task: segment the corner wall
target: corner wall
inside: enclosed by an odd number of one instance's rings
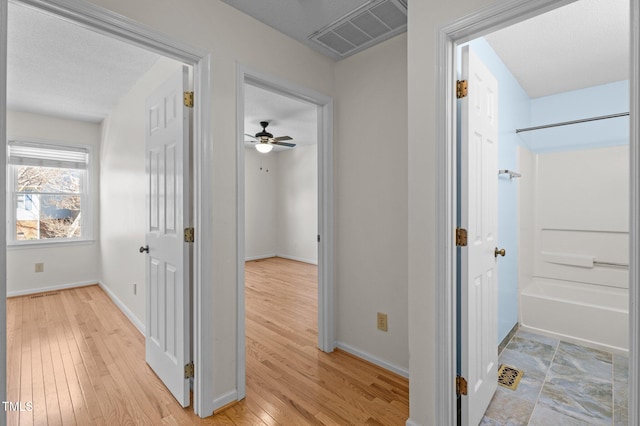
[[[119,300],[120,306],[139,329],[144,330],[145,316],[145,256],[140,254],[137,249],[145,243],[145,186],[146,182],[145,159],[145,125],[144,114],[146,97],[172,74],[180,69],[182,65],[168,58],[160,58],[158,62],[148,71],[120,101],[103,122],[100,173],[101,177],[100,194],[100,236],[101,268],[100,281],[114,299]],[[137,293],[133,293],[133,283],[137,284]]]
[[[336,130],[335,158],[336,252],[335,288],[336,294],[336,337],[338,346],[404,375],[408,375],[409,357],[408,348],[407,231],[407,36],[402,34],[335,64],[336,98],[335,102]],[[376,312],[386,313],[388,317],[388,333],[376,329]],[[422,135],[418,138],[422,144],[428,144],[428,137]]]
[[[441,284],[436,281],[436,250],[442,249],[436,246],[438,225],[435,206],[437,199],[436,160],[440,141],[437,132],[437,119],[439,109],[448,107],[437,103],[438,84],[436,60],[438,56],[437,47],[439,30],[446,25],[476,10],[493,5],[495,1],[485,0],[459,0],[455,2],[411,2],[408,17],[408,244],[408,275],[410,378],[410,419],[406,424],[417,425],[437,425],[435,414],[440,391],[436,386],[438,374],[436,362],[437,345],[436,320],[436,287]]]
[[[93,196],[93,241],[78,243],[14,247],[7,248],[7,296],[14,296],[51,290],[57,288],[96,284],[99,277],[98,243],[99,235],[98,196]],[[90,178],[90,191],[96,194],[99,186],[100,140],[100,128],[98,124],[83,122],[24,112],[7,111],[7,135],[9,139],[37,140],[91,146],[92,153],[93,174]],[[35,273],[35,262],[44,262],[44,273]]]

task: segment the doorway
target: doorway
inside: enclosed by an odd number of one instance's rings
[[[624,370],[628,348],[628,217],[628,120],[624,114],[628,109],[627,43],[624,26],[628,19],[628,2],[606,3],[606,10],[619,22],[608,31],[616,41],[607,44],[603,52],[591,38],[608,33],[587,22],[593,20],[602,21],[603,12],[597,9],[605,4],[587,1],[573,3],[471,41],[468,47],[498,80],[497,126],[499,130],[497,165],[490,172],[490,181],[498,184],[498,194],[495,214],[498,224],[494,247],[506,249],[503,255],[487,256],[497,269],[497,337],[488,338],[495,353],[499,342],[505,342],[494,366],[506,365],[524,371],[524,376],[515,390],[499,386],[485,417],[499,422],[538,423],[544,418],[547,423],[586,421],[620,422],[626,418],[626,378],[612,373]],[[595,66],[580,66],[578,60],[570,60],[569,66],[556,59],[552,72],[544,66],[544,58],[555,57],[553,50],[568,43],[560,36],[553,36],[551,28],[538,38],[532,35],[553,21],[554,27],[569,31],[581,45],[568,50],[588,49],[591,54],[581,54],[582,59],[599,58],[607,65],[608,78],[602,79]],[[598,403],[593,406],[585,403],[586,393],[575,386],[576,381],[600,389]],[[577,366],[576,357],[594,360],[592,369],[601,368],[602,374],[586,376]],[[581,82],[571,78],[570,85],[562,82],[562,75],[575,75],[567,70],[573,65],[584,71]],[[521,61],[507,52],[512,42],[528,54]],[[531,75],[518,72],[523,64],[540,64]],[[571,23],[562,24],[569,15],[582,25],[571,29]],[[475,105],[474,90],[470,86],[468,103]],[[543,41],[545,36],[557,40],[553,46]],[[474,225],[464,225],[472,239]],[[540,50],[526,44],[543,43]],[[464,353],[469,344],[459,346]],[[511,409],[495,409],[500,404]],[[473,399],[471,393],[461,401]],[[470,252],[471,246],[459,250]],[[471,379],[463,370],[462,377]]]
[[[316,112],[315,129],[317,145],[316,151],[317,161],[317,233],[316,237],[317,251],[317,300],[318,316],[317,325],[318,331],[317,335],[318,349],[329,353],[334,350],[333,319],[333,168],[332,162],[333,106],[331,98],[311,90],[278,79],[255,70],[241,67],[238,74],[237,155],[237,206],[238,216],[237,231],[238,323],[238,354],[237,367],[238,399],[244,398],[246,391],[245,328],[245,260],[247,256],[245,244],[246,233],[245,226],[246,211],[245,200],[245,154],[247,137],[245,133],[254,133],[245,128],[245,88],[247,84],[253,88],[274,93],[313,105]]]
[[[208,120],[210,109],[210,61],[208,55],[145,29],[141,29],[138,24],[118,17],[103,9],[94,6],[90,7],[83,3],[51,1],[53,2],[24,2],[45,12],[134,45],[177,60],[194,67],[194,90],[197,94],[193,116],[195,133],[194,142],[194,185],[196,189],[193,199],[196,206],[194,214],[196,241],[200,241],[194,248],[194,287],[193,310],[194,336],[194,362],[200,366],[194,379],[194,408],[196,413],[204,417],[213,413],[211,384],[206,378],[211,367],[210,363],[212,347],[209,339],[204,339],[202,324],[209,323],[208,310],[201,307],[210,299],[209,289],[201,286],[202,278],[211,276],[210,261],[202,262],[203,258],[210,259],[211,249],[208,243],[211,230],[210,225],[202,220],[203,212],[209,208],[211,192],[208,166],[210,162],[210,149],[206,148],[211,144]],[[0,72],[0,81],[6,81],[6,31],[0,33],[0,45],[2,49]],[[6,99],[3,92],[1,101],[2,107],[2,120],[0,120],[0,134],[6,137]],[[5,285],[6,277],[6,246],[2,250],[2,291],[6,291]],[[8,5],[6,0],[0,2],[0,15],[5,29]],[[0,158],[2,175],[5,176],[6,160],[4,152]],[[5,296],[2,300],[3,319],[5,317]],[[3,361],[1,367],[4,372],[6,363]],[[2,333],[6,333],[5,327],[1,327]],[[6,214],[4,206],[1,215]],[[3,206],[7,203],[2,199]]]
[[[493,29],[498,29],[568,3],[536,2],[536,4],[520,5],[513,3],[483,10],[448,26],[441,31],[439,46],[439,92],[438,97],[442,105],[448,105],[441,111],[438,121],[438,130],[443,142],[439,151],[438,181],[440,189],[438,214],[439,224],[438,246],[450,248],[437,253],[437,282],[445,283],[437,288],[437,304],[441,305],[437,315],[441,345],[437,353],[437,366],[450,373],[438,376],[439,395],[436,404],[438,408],[437,419],[438,424],[455,424],[455,403],[451,396],[455,394],[455,377],[450,372],[455,370],[452,364],[457,345],[453,338],[451,324],[455,324],[456,300],[455,280],[456,272],[455,250],[452,246],[451,236],[454,232],[457,207],[455,196],[455,180],[451,180],[457,171],[455,142],[456,129],[448,124],[450,119],[456,116],[454,94],[446,88],[455,87],[455,74],[452,66],[455,46],[488,33]],[[638,213],[636,177],[638,172],[637,143],[637,121],[633,115],[637,105],[637,75],[632,72],[630,78],[631,119],[630,123],[631,133],[630,143],[631,161],[630,218],[631,216],[629,282],[633,284],[637,283],[637,266],[635,262],[638,243],[637,217]],[[637,367],[636,309],[638,296],[634,286],[630,284],[630,368],[633,372]],[[636,384],[632,373],[630,377],[629,414],[630,424],[636,420]],[[631,51],[632,70],[638,68],[638,57],[632,46]],[[632,1],[632,22],[637,22],[638,3]],[[637,45],[639,36],[636,27],[632,26],[632,45]]]

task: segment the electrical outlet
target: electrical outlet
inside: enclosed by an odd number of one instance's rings
[[[133,283],[133,294],[136,295],[137,295],[137,284],[135,283]]]
[[[35,266],[35,271],[36,273],[43,272],[44,270],[44,263],[36,263]]]
[[[384,331],[388,331],[387,316],[387,314],[378,312],[377,315],[377,326],[378,330]]]

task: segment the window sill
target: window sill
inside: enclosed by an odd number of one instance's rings
[[[74,246],[81,245],[93,245],[96,241],[92,239],[75,239],[77,240],[63,241],[45,241],[41,240],[39,241],[17,242],[13,242],[7,243],[7,250],[36,249],[53,248]]]

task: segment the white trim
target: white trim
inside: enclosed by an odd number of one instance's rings
[[[193,288],[193,358],[196,365],[194,381],[194,412],[202,418],[213,414],[213,342],[210,335],[212,290],[210,285],[202,285],[213,277],[211,262],[213,258],[212,239],[212,224],[210,220],[212,209],[212,183],[210,167],[212,163],[211,100],[211,85],[212,61],[210,53],[192,47],[158,32],[126,17],[82,0],[13,0],[20,3],[32,6],[84,27],[127,42],[193,66],[194,70],[194,91],[196,95],[193,113],[194,119],[194,171],[194,214],[194,224],[196,228],[196,241],[193,254],[194,279]],[[0,50],[0,83],[6,84],[6,20],[8,0],[0,0],[1,37]],[[0,132],[6,138],[6,92],[0,91]],[[3,185],[6,174],[6,150],[0,150],[0,178]],[[5,285],[6,277],[6,246],[2,251],[2,257],[5,261],[0,261],[0,281]],[[0,373],[6,373],[5,358],[0,358]],[[5,220],[6,204],[4,199],[5,206],[0,206],[0,219]],[[4,241],[6,230],[0,228],[0,235]],[[5,399],[6,393],[4,386],[0,394]],[[6,329],[0,322],[0,329]],[[2,301],[0,308],[5,308]]]
[[[334,348],[334,203],[333,180],[333,102],[332,98],[312,90],[272,76],[257,70],[238,64],[237,75],[237,105],[236,120],[237,136],[236,175],[237,241],[237,378],[239,400],[245,397],[246,387],[245,320],[244,270],[245,246],[244,240],[245,236],[244,221],[245,214],[244,195],[244,139],[243,135],[244,119],[244,83],[248,82],[253,85],[290,97],[307,101],[318,106],[318,232],[321,241],[318,245],[318,328],[318,346],[322,351],[331,352]]]
[[[640,423],[640,382],[639,378],[640,370],[640,341],[639,337],[640,329],[640,290],[638,286],[640,282],[640,266],[638,262],[640,255],[640,120],[638,116],[640,110],[640,0],[630,0],[630,7],[630,81],[629,85],[630,89],[630,143],[630,224],[629,241],[630,259],[634,260],[629,264],[629,315],[630,319],[629,336],[629,374],[628,417],[630,426]]]
[[[344,343],[337,341],[335,343],[335,347],[344,351],[352,355],[362,359],[378,366],[384,369],[406,378],[409,378],[409,373],[408,369],[396,365],[383,360],[367,352],[358,349],[354,347]]]
[[[318,261],[316,260],[311,259],[307,259],[295,256],[291,256],[283,254],[277,254],[276,257],[292,260],[304,263],[306,263],[314,265],[318,265]]]
[[[231,403],[239,400],[238,396],[237,391],[234,390],[222,395],[219,397],[215,399],[213,404],[216,410],[225,406]]]
[[[245,262],[248,261],[260,260],[265,259],[273,258],[278,256],[278,255],[274,253],[272,254],[266,254],[254,256],[245,257]]]
[[[6,244],[0,244],[0,293],[6,296],[0,298],[0,375],[2,379],[2,386],[0,386],[0,400],[5,401],[7,400],[6,388],[7,366],[6,345],[7,340],[6,301],[7,267],[6,269],[7,249]],[[0,136],[4,142],[7,136],[6,119],[6,112],[7,62],[7,14],[8,0],[0,0],[0,87],[4,88],[0,92]],[[6,180],[7,175],[6,170],[6,149],[0,149],[0,188],[6,188],[7,183]],[[0,241],[6,241],[6,197],[2,197],[4,205],[0,207]],[[6,424],[6,415],[0,415],[0,424]]]
[[[122,312],[131,322],[142,335],[145,336],[145,326],[143,322],[123,303],[109,287],[100,280],[98,280],[98,284],[101,289],[109,296],[112,301]]]
[[[408,419],[405,424],[407,426],[421,426],[420,424],[415,422],[411,419]]]
[[[436,227],[438,231],[435,241],[436,253],[436,325],[437,329],[435,378],[434,389],[436,389],[435,425],[453,425],[457,423],[456,399],[454,385],[456,370],[455,362],[457,349],[455,336],[456,330],[456,260],[453,239],[457,209],[456,198],[456,107],[453,90],[455,72],[454,51],[456,45],[572,2],[572,0],[513,0],[499,3],[464,17],[439,30],[437,44],[437,91],[436,102],[437,117],[436,188]],[[630,211],[630,259],[638,259],[640,246],[640,183],[640,170],[639,121],[637,115],[640,110],[639,90],[640,56],[637,51],[640,47],[640,0],[631,0],[631,13],[630,126],[630,176],[631,180]],[[637,262],[630,262],[630,325],[629,424],[637,424],[640,419],[638,400],[640,393],[638,386],[639,360],[639,312],[640,292],[637,288],[639,279]]]
[[[23,290],[15,291],[7,291],[7,298],[11,297],[15,297],[28,295],[48,292],[67,289],[74,288],[84,287],[98,284],[98,280],[89,280],[85,281],[77,282],[74,283],[60,284],[44,287]]]

